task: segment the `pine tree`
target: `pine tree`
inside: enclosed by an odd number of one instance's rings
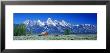
[[[67,28],[64,32],[64,35],[69,35],[70,34],[70,30],[68,29]]]
[[[14,26],[14,36],[21,36],[26,35],[26,26],[24,24],[20,24],[16,26]]]

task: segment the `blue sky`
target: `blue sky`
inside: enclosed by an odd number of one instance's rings
[[[92,24],[96,25],[97,23],[97,13],[15,13],[13,14],[14,20],[14,24],[19,24],[23,22],[27,19],[34,20],[38,20],[38,19],[42,21],[46,21],[49,17],[50,18],[53,20],[60,20],[58,21],[65,20],[65,21],[70,23],[73,24]]]

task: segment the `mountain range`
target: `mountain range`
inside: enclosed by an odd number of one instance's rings
[[[66,29],[69,29],[71,32],[71,34],[96,34],[97,32],[97,26],[96,25],[88,24],[72,24],[68,22],[67,22],[64,20],[58,21],[60,20],[53,20],[50,18],[49,17],[46,21],[36,20],[26,20],[22,23],[26,25],[26,30],[27,32],[32,31],[33,34],[39,34],[46,31],[47,32],[50,34],[63,34]]]

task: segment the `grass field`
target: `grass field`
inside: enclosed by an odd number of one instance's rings
[[[72,35],[68,35],[56,36],[48,35],[50,36],[39,36],[35,35],[27,36],[15,36],[14,35],[13,40],[97,40],[97,35],[95,34],[79,34],[75,35],[76,34]]]

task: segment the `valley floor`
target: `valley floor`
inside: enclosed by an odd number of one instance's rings
[[[73,35],[68,35],[54,36],[50,36],[52,35],[46,36],[39,36],[35,35],[27,36],[13,36],[13,40],[97,40],[97,35],[95,34],[79,34],[75,35],[77,34],[71,34]]]

